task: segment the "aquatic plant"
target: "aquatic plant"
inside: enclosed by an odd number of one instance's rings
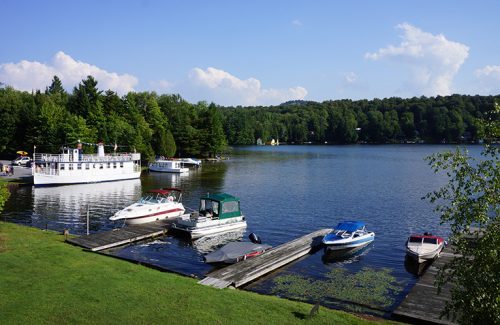
[[[367,308],[377,311],[382,312],[388,311],[389,307],[394,304],[396,295],[401,292],[402,286],[397,281],[395,277],[391,275],[391,270],[386,268],[378,269],[366,267],[355,273],[351,273],[343,268],[336,268],[327,273],[324,279],[313,279],[298,275],[286,275],[277,277],[274,281],[272,293],[281,296],[285,296],[289,298],[304,301],[322,301],[324,305],[331,305],[358,311]]]

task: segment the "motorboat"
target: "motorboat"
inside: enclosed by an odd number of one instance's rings
[[[182,196],[182,190],[175,188],[164,188],[160,189],[155,189],[151,190],[137,202],[117,212],[112,217],[108,218],[113,221],[124,220],[126,224],[139,224],[178,217],[185,213],[185,208],[181,202]]]
[[[179,158],[178,160],[180,161],[183,166],[193,166],[198,167],[201,165],[202,161],[197,159],[191,158]]]
[[[334,250],[339,250],[361,248],[371,243],[375,237],[375,233],[367,231],[366,228],[365,223],[360,221],[345,221],[339,223],[334,229],[333,231],[323,237],[322,241],[326,246],[327,249]]]
[[[206,254],[203,258],[206,263],[220,263],[231,264],[236,263],[261,254],[273,247],[266,244],[262,244],[260,239],[252,232],[249,237],[251,240],[251,242],[230,242],[223,246],[219,249],[210,253]]]
[[[417,262],[420,263],[437,258],[445,245],[445,240],[441,237],[433,235],[429,233],[422,234],[414,234],[410,235],[406,243],[406,252],[408,256]]]
[[[193,239],[205,236],[244,228],[247,226],[245,218],[241,212],[240,207],[240,199],[227,193],[221,193],[205,196],[200,199],[199,211],[194,212],[180,216],[172,225],[172,229],[188,234]]]
[[[159,159],[154,162],[149,164],[149,170],[155,172],[179,173],[185,173],[189,171],[189,168],[183,166],[181,161],[177,160],[161,159]]]

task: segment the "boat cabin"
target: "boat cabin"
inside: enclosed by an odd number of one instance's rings
[[[206,197],[202,197],[200,200],[199,214],[203,216],[211,217],[213,219],[225,219],[229,218],[238,217],[242,215],[240,209],[240,199],[229,194],[223,193],[219,194],[207,195]]]
[[[408,240],[408,243],[419,244],[430,244],[439,245],[444,240],[440,237],[431,235],[411,235]]]

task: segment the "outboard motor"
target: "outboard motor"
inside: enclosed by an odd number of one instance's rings
[[[262,243],[260,237],[259,237],[254,233],[250,233],[249,238],[252,243],[256,244],[260,244]]]

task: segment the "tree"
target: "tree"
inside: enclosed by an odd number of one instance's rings
[[[458,317],[459,323],[472,324],[500,324],[500,258],[499,254],[500,244],[500,221],[498,217],[500,210],[499,206],[500,194],[500,174],[499,147],[487,143],[498,140],[500,133],[500,106],[495,104],[489,120],[484,124],[486,142],[480,159],[472,159],[466,150],[457,148],[455,152],[447,152],[435,154],[427,158],[435,172],[445,172],[450,179],[448,184],[426,196],[433,203],[437,202],[436,211],[440,213],[442,223],[449,223],[451,228],[450,240],[455,247],[456,255],[453,260],[445,265],[439,270],[437,279],[438,293],[445,283],[452,282],[451,301],[446,304],[443,315]],[[474,238],[474,243],[470,244],[470,238]],[[484,237],[480,235],[484,230]],[[476,227],[483,230],[479,232]]]

